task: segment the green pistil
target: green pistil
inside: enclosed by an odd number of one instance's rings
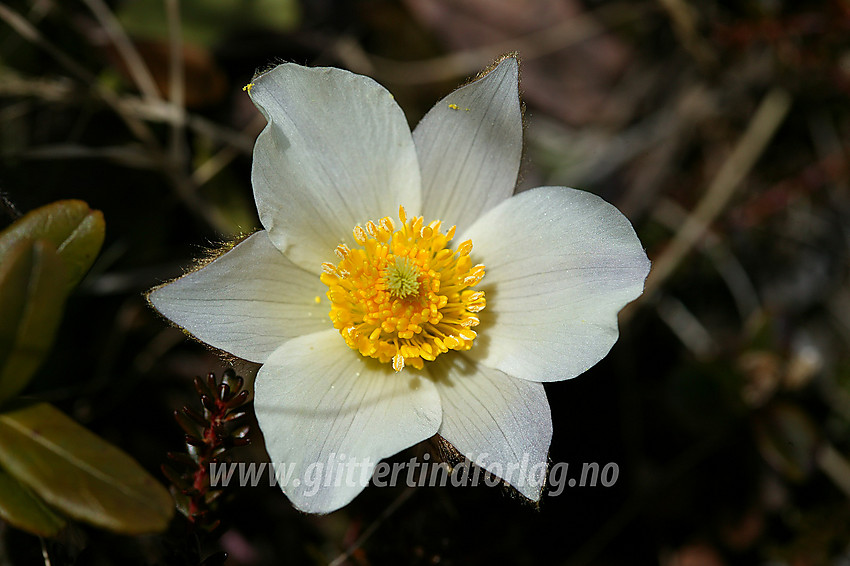
[[[416,265],[406,257],[396,257],[393,263],[386,268],[386,273],[385,277],[387,289],[392,296],[402,299],[414,294],[419,290],[419,271]]]

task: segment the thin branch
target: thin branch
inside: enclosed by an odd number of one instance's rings
[[[51,102],[67,102],[72,99],[78,90],[71,81],[65,78],[53,79],[39,78],[27,78],[21,77],[5,69],[0,75],[0,96],[19,97],[32,97]]]
[[[206,201],[199,197],[188,175],[177,169],[177,161],[169,158],[162,150],[155,136],[145,123],[126,110],[117,94],[100,86],[95,76],[52,44],[34,27],[24,18],[5,4],[0,2],[0,18],[24,38],[42,48],[73,75],[83,82],[121,118],[135,136],[143,143],[153,159],[159,163],[160,169],[167,177],[172,184],[178,196],[186,206],[202,218],[217,231],[227,234],[233,230],[231,224],[222,213]],[[174,106],[172,97],[172,107],[176,108],[177,118],[172,124],[185,122],[185,111],[182,107],[182,78],[179,91],[171,93],[181,101],[181,106]],[[183,132],[183,127],[174,125],[175,131]],[[167,0],[177,9],[177,0]]]
[[[659,301],[656,307],[656,311],[659,317],[670,329],[687,349],[699,360],[709,359],[717,350],[717,345],[709,332],[697,317],[688,309],[686,305],[676,298],[666,296]]]
[[[384,510],[378,518],[343,552],[330,562],[328,566],[340,566],[354,554],[377,530],[392,514],[416,492],[416,488],[408,487],[389,505]]]
[[[123,60],[135,84],[145,98],[156,100],[161,99],[159,91],[149,69],[126,32],[110,9],[103,0],[83,0],[95,16]]]
[[[242,153],[248,155],[252,154],[254,139],[242,132],[224,127],[201,116],[187,113],[185,117],[186,125],[194,132],[233,147]],[[144,120],[165,122],[171,124],[181,119],[178,115],[179,110],[169,102],[163,101],[152,101],[146,102],[136,97],[123,97],[121,101],[127,111],[133,113]],[[257,113],[257,117],[245,131],[252,131],[260,127],[265,121],[261,114]],[[255,128],[255,123],[260,125]]]
[[[3,211],[10,219],[15,220],[23,215],[22,214],[11,200],[6,192],[0,190],[0,207]]]
[[[700,201],[660,256],[654,262],[645,286],[644,293],[639,301],[648,300],[675,271],[709,227],[726,206],[736,190],[755,164],[787,115],[791,105],[791,96],[785,91],[775,87],[764,97],[745,131],[711,183]],[[622,311],[622,320],[626,320],[634,311],[637,301]]]
[[[848,498],[850,498],[850,463],[834,446],[827,442],[822,445],[817,451],[815,457],[817,465]]]
[[[233,144],[229,144],[199,166],[192,175],[192,179],[196,186],[200,187],[207,183],[236,158],[241,153],[251,154],[251,148],[249,144],[246,151]],[[252,131],[260,127],[265,121],[262,115],[257,113],[255,117],[244,130],[248,131]]]
[[[219,152],[200,166],[193,174],[193,179],[197,187],[205,184],[238,155],[251,155],[254,141],[250,133],[259,130],[266,121],[258,112],[255,117],[243,131],[233,130],[215,123],[199,115],[186,114],[186,123],[189,129],[225,146]],[[75,95],[83,94],[65,79],[53,80],[20,77],[12,73],[4,72],[0,77],[0,97],[7,96],[34,97],[44,100],[72,103]],[[118,99],[126,112],[143,120],[170,123],[176,119],[174,108],[168,101],[158,100],[143,100],[136,96],[125,96]],[[148,163],[143,167],[151,167]]]
[[[176,112],[176,119],[171,123],[172,127],[170,143],[170,153],[173,163],[182,170],[185,156],[184,138],[185,118],[185,80],[183,62],[183,47],[179,0],[165,0],[169,43],[169,99]]]
[[[735,303],[742,321],[750,321],[762,311],[758,293],[742,264],[729,248],[724,239],[709,228],[703,235],[702,241],[698,244],[701,250],[712,262],[717,272],[724,281]],[[660,199],[656,205],[653,214],[653,220],[659,223],[674,232],[686,221],[688,214],[686,210],[677,203],[669,199]]]
[[[238,153],[232,146],[226,146],[196,168],[192,175],[192,181],[197,187],[201,187],[211,180],[237,157]]]
[[[70,103],[82,98],[83,92],[66,78],[50,79],[21,77],[5,69],[0,75],[0,97],[7,96],[32,97],[47,101]],[[258,112],[255,118],[243,132],[224,127],[199,115],[186,113],[185,118],[187,127],[197,134],[208,137],[212,140],[232,147],[242,154],[251,155],[254,141],[248,133],[259,130],[266,121]],[[163,100],[146,100],[134,95],[127,95],[117,98],[125,113],[147,121],[171,123],[180,119],[178,113],[170,102]]]
[[[108,105],[122,120],[136,137],[152,149],[157,149],[158,145],[155,137],[148,127],[141,121],[123,111],[116,94],[100,86],[95,76],[82,66],[68,56],[49,41],[28,21],[18,13],[11,9],[4,3],[0,3],[0,19],[15,30],[21,36],[42,49],[79,80],[88,85],[94,93]]]
[[[11,154],[22,159],[44,160],[63,159],[105,159],[127,167],[158,170],[159,163],[151,158],[149,154],[143,147],[131,144],[122,146],[110,146],[94,147],[72,144],[53,144],[39,146],[17,153]]]
[[[52,562],[47,548],[46,542],[44,538],[41,537],[39,538],[41,545],[42,556],[45,566],[52,566]]]
[[[640,4],[633,10],[624,10],[622,6],[602,8],[590,13],[578,15],[547,28],[479,47],[451,53],[447,55],[420,61],[403,62],[365,54],[362,50],[352,51],[352,42],[348,40],[341,41],[335,46],[336,56],[354,71],[367,72],[379,79],[400,84],[421,84],[439,82],[473,75],[505,53],[519,51],[525,61],[548,55],[602,34],[611,28],[637,20],[642,13],[645,4]],[[606,26],[599,25],[602,20]]]
[[[684,0],[659,0],[660,4],[668,14],[673,24],[673,30],[682,45],[699,64],[705,67],[714,67],[718,61],[717,57],[709,43],[701,36],[698,30],[697,14],[695,9]]]
[[[95,77],[86,69],[80,65],[43,37],[33,25],[19,13],[11,9],[4,3],[0,3],[0,18],[23,38],[41,48],[72,74],[86,82],[91,82]]]

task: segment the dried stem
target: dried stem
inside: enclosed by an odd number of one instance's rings
[[[172,79],[179,77],[179,86],[172,85],[171,97],[172,135],[170,156],[165,153],[149,127],[133,113],[128,111],[117,94],[100,86],[95,76],[52,44],[33,26],[26,19],[3,3],[0,3],[0,20],[5,22],[24,38],[43,49],[76,78],[89,86],[94,94],[118,115],[137,139],[144,144],[151,157],[170,181],[179,198],[192,210],[218,231],[226,234],[231,232],[231,225],[221,212],[198,196],[196,188],[188,172],[181,169],[183,161],[183,134],[185,122],[185,111],[182,104],[183,98],[182,43],[179,37],[180,31],[171,29],[172,51]],[[178,5],[175,0],[170,0],[170,22],[175,18],[171,27],[179,27]],[[173,61],[175,46],[181,50],[178,62]]]
[[[145,98],[160,101],[161,97],[155,82],[147,66],[132,42],[110,9],[103,0],[83,0],[95,16],[124,61],[133,80],[139,90]]]
[[[544,29],[475,48],[453,52],[447,55],[421,61],[403,62],[366,54],[361,51],[352,51],[352,41],[340,41],[336,46],[336,55],[353,70],[368,73],[388,82],[404,84],[419,84],[439,82],[473,75],[506,53],[519,51],[525,61],[545,56],[602,34],[610,28],[636,20],[641,14],[643,5],[639,5],[635,10],[623,10],[621,6],[600,9],[590,13],[579,15]],[[370,65],[364,69],[364,61],[369,61]],[[599,21],[606,21],[606,26],[599,25]]]
[[[621,320],[626,320],[633,314],[635,305],[650,298],[675,271],[694,246],[725,207],[742,181],[750,171],[767,146],[786,116],[791,106],[791,97],[787,92],[775,87],[762,100],[746,130],[737,143],[729,158],[725,161],[698,204],[677,232],[670,243],[655,261],[646,283],[644,293],[640,299],[622,311]]]
[[[170,144],[170,155],[175,166],[182,167],[185,157],[185,142],[184,138],[185,120],[185,80],[183,64],[183,46],[179,4],[179,0],[165,0],[169,42],[169,99],[177,114],[171,124],[172,128]]]
[[[355,541],[342,553],[329,563],[329,566],[340,566],[354,554],[377,530],[382,524],[416,492],[415,488],[408,487],[389,505],[387,506],[378,518],[374,520]]]
[[[118,115],[136,137],[152,150],[158,150],[158,145],[155,137],[145,123],[124,111],[116,94],[100,86],[95,76],[82,66],[68,56],[49,41],[28,21],[18,13],[11,9],[4,3],[0,3],[0,18],[24,38],[36,45],[42,49],[75,77],[90,87],[94,93]]]
[[[659,0],[660,4],[667,12],[672,22],[674,32],[682,45],[698,63],[705,67],[714,67],[717,63],[717,57],[711,47],[700,35],[698,30],[696,10],[684,0]]]

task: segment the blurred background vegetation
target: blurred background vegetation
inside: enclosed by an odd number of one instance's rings
[[[81,199],[104,214],[105,245],[89,273],[69,297],[53,348],[24,394],[51,403],[129,454],[167,486],[160,469],[169,451],[185,451],[184,434],[171,414],[185,406],[201,410],[192,378],[224,371],[227,363],[166,324],[145,303],[142,292],[180,273],[208,248],[259,228],[250,187],[251,148],[264,122],[242,90],[254,73],[280,61],[336,66],[372,76],[392,91],[413,126],[434,102],[505,52],[520,51],[526,127],[520,189],[551,183],[588,189],[614,203],[631,219],[654,264],[645,295],[621,314],[621,339],[607,358],[577,380],[546,385],[555,424],[550,461],[569,463],[574,475],[584,462],[618,463],[620,474],[614,487],[572,487],[534,507],[498,488],[369,488],[348,507],[325,517],[297,513],[276,487],[226,489],[206,527],[179,514],[164,534],[125,536],[72,522],[57,537],[41,539],[0,522],[0,564],[463,564],[468,563],[657,564],[674,566],[847,564],[850,560],[850,331],[848,147],[850,127],[850,2],[771,0],[403,0],[35,0],[0,3],[0,229],[30,210],[60,199]],[[234,448],[234,460],[263,461],[262,438],[254,427],[251,446]],[[420,445],[393,458],[403,462],[432,448]]]

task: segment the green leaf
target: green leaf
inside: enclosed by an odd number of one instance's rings
[[[20,240],[27,238],[35,240],[44,239],[52,243],[59,255],[67,263],[67,289],[71,289],[79,282],[88,270],[99,252],[103,242],[105,233],[105,225],[102,213],[91,209],[85,202],[77,200],[66,200],[55,202],[39,208],[28,213],[0,233],[0,263],[4,262],[4,257]]]
[[[39,536],[50,537],[58,533],[65,525],[65,520],[47,507],[44,502],[35,495],[31,491],[0,468],[0,518],[15,527],[29,532]]]
[[[43,403],[20,403],[0,414],[0,463],[12,476],[29,487],[54,508],[76,519],[118,532],[130,534],[157,532],[165,529],[174,511],[174,503],[168,491],[126,454],[89,431],[50,405]]]
[[[66,267],[51,244],[44,240],[34,241],[23,237],[0,258],[0,343],[0,404],[22,390],[49,351],[62,316],[66,293]]]

